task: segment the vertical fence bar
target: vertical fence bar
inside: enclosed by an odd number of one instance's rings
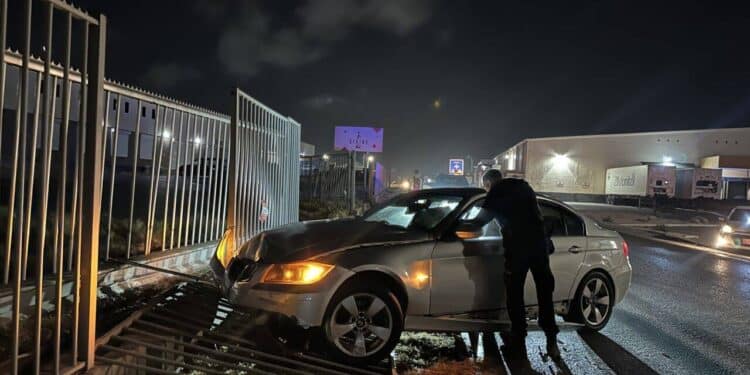
[[[186,137],[185,141],[184,160],[181,167],[182,180],[181,199],[180,205],[177,248],[184,244],[182,235],[183,231],[183,226],[186,226],[184,213],[185,199],[185,194],[186,186],[188,179],[187,167],[188,157],[191,148],[191,137],[193,126],[191,129],[190,116],[188,113]]]
[[[166,107],[157,106],[156,113],[156,119],[154,139],[154,147],[156,159],[152,160],[152,165],[156,164],[156,168],[152,167],[152,181],[150,185],[150,190],[149,194],[147,218],[147,228],[144,254],[149,255],[151,251],[155,224],[156,212],[156,208],[158,200],[158,188],[161,175],[161,164],[163,153],[164,143],[160,139],[157,135],[161,135],[166,122]],[[161,117],[158,115],[161,107]],[[157,143],[157,138],[161,141]],[[164,245],[162,243],[162,251]]]
[[[0,61],[0,108],[4,107],[6,72],[6,65],[4,57],[6,45],[7,11],[7,0],[0,0],[0,50],[3,54],[3,58]],[[9,281],[10,261],[10,253],[7,248],[4,254],[3,271],[3,284],[7,285]],[[2,116],[2,111],[0,111],[0,166],[2,162],[2,136],[4,120],[4,116]],[[6,237],[10,233],[6,231]],[[7,215],[10,217],[10,210]]]
[[[249,167],[247,160],[247,153],[240,152],[247,143],[247,138],[250,131],[246,124],[247,101],[240,97],[240,107],[238,110],[238,147],[237,151],[238,169],[239,176],[237,186],[238,186],[237,199],[240,208],[236,214],[236,222],[237,233],[241,243],[247,238],[247,217],[248,211],[247,206],[248,202],[247,195],[247,186]]]
[[[202,158],[200,159],[202,163],[201,167],[200,186],[199,220],[198,223],[196,237],[198,242],[203,242],[204,240],[202,234],[204,229],[205,215],[205,208],[206,194],[208,179],[208,175],[206,169],[207,164],[209,164],[210,159],[208,154],[211,143],[210,132],[210,125],[212,120],[207,118],[206,121],[206,127],[203,132],[204,139],[202,143]]]
[[[34,182],[36,159],[36,146],[38,137],[39,121],[39,112],[41,93],[40,95],[42,78],[41,74],[37,74],[36,95],[33,122],[31,155],[29,177],[29,181],[26,187],[27,191],[26,196],[26,200],[23,207],[23,213],[22,217],[25,218],[21,223],[23,224],[22,236],[23,234],[22,244],[24,244],[24,259],[28,259],[29,244],[31,228],[31,221],[33,198],[33,194],[35,186]],[[22,274],[26,274],[25,266]]]
[[[82,216],[84,194],[83,196],[84,176],[85,174],[83,164],[86,153],[85,144],[86,141],[88,108],[88,64],[89,42],[89,22],[83,22],[83,46],[80,91],[79,130],[78,144],[80,145],[76,166],[78,169],[77,177],[79,189],[77,220],[78,223],[76,233],[76,252],[73,273],[75,276],[73,279],[73,306],[72,327],[71,332],[72,338],[71,342],[72,352],[72,365],[78,362],[80,295],[80,285],[82,237],[83,214]],[[109,112],[107,108],[109,100],[109,95],[108,93],[103,106],[106,114]],[[97,183],[100,188],[103,186],[101,179]],[[100,125],[95,123],[93,127],[100,127]],[[103,148],[107,145],[103,142],[102,146]],[[106,115],[104,123],[106,129]],[[103,175],[101,170],[99,176]]]
[[[156,142],[156,136],[159,130],[159,120],[158,105],[157,107],[157,114],[154,125],[154,136],[152,142],[151,169],[149,184],[149,193],[147,205],[146,220],[146,234],[144,240],[144,254],[147,255],[150,253],[150,233],[152,213],[153,203],[153,188],[155,181],[156,171],[159,167],[157,164],[157,154],[158,146]],[[158,177],[157,182],[158,184]]]
[[[200,241],[203,242],[207,241],[211,239],[209,233],[213,220],[212,211],[213,213],[212,206],[213,189],[215,184],[214,174],[216,170],[216,156],[215,154],[217,138],[216,130],[217,124],[217,120],[211,120],[211,125],[208,137],[212,140],[206,144],[210,146],[210,151],[208,154],[208,158],[209,162],[207,190],[204,201],[205,213],[204,212],[205,220],[201,233]]]
[[[15,253],[13,295],[12,330],[11,371],[14,375],[19,373],[19,368],[18,359],[20,343],[20,307],[22,268],[21,250],[18,246]],[[13,173],[11,184],[11,196],[9,201],[8,216],[8,229],[6,233],[7,242],[6,247],[6,254],[9,254],[11,249],[13,222],[16,183],[20,129],[17,127],[15,136]],[[26,5],[26,31],[24,49],[24,66],[28,69],[28,63],[30,43],[31,11],[31,0],[27,0]],[[22,97],[25,99],[26,90],[20,89],[23,96],[19,94],[19,101]],[[17,106],[17,112],[21,107],[25,112],[25,106]],[[7,6],[3,6],[7,11]]]
[[[250,183],[250,188],[248,192],[248,199],[251,201],[257,201],[257,190],[259,185],[259,181],[257,177],[258,171],[257,155],[258,153],[257,137],[258,133],[258,117],[260,108],[253,102],[248,100],[249,105],[248,128],[249,135],[247,141],[247,147],[249,150],[247,161],[251,167],[251,173],[249,177]],[[252,235],[257,234],[257,220],[250,220],[248,227]]]
[[[102,107],[105,57],[106,35],[107,21],[105,16],[99,15],[99,24],[95,31],[90,37],[90,52],[88,64],[90,69],[88,77],[89,85],[87,100],[91,106],[87,114],[87,123],[90,127],[86,133],[86,139],[85,148],[87,153],[84,164],[84,174],[83,197],[85,202],[82,207],[83,221],[81,226],[83,238],[81,252],[82,256],[81,260],[82,264],[80,277],[82,289],[81,294],[81,311],[79,327],[81,339],[79,343],[79,358],[85,362],[87,370],[93,368],[95,360],[97,283],[100,217],[101,209],[101,185],[97,183],[101,178],[102,127],[100,125],[103,120]]]
[[[200,231],[201,215],[199,211],[199,204],[203,178],[202,171],[204,163],[205,153],[205,128],[206,118],[201,116],[201,123],[198,135],[194,142],[198,153],[196,173],[195,188],[195,199],[193,203],[193,219],[190,233],[191,243],[193,245],[196,241],[196,232]]]
[[[179,129],[179,133],[176,139],[177,147],[176,164],[175,173],[174,196],[172,208],[172,214],[170,230],[170,248],[175,248],[174,235],[175,237],[175,220],[177,219],[176,214],[178,198],[179,183],[180,181],[182,141],[183,133],[183,119],[185,112],[181,110],[180,114]],[[178,236],[178,242],[179,240],[179,234]]]
[[[201,210],[201,222],[199,228],[198,241],[202,242],[206,241],[206,230],[208,226],[210,217],[207,212],[211,209],[207,205],[207,203],[210,199],[212,176],[212,172],[214,163],[213,156],[213,143],[215,140],[215,136],[213,131],[215,128],[215,124],[213,119],[209,119],[209,125],[206,132],[206,142],[205,157],[208,161],[204,163],[204,182],[202,191]],[[209,169],[206,171],[207,165]]]
[[[217,203],[220,208],[217,208],[218,216],[217,225],[215,229],[215,238],[221,235],[226,226],[227,189],[227,185],[229,170],[228,172],[229,154],[228,150],[229,148],[229,135],[231,123],[227,124],[222,122],[222,127],[223,141],[221,149],[221,156],[222,160],[221,167],[221,177],[219,187],[219,191]]]
[[[60,239],[58,248],[55,255],[56,273],[56,292],[55,315],[54,344],[54,370],[55,374],[59,374],[60,366],[61,326],[62,320],[62,302],[64,262],[64,246],[66,195],[67,159],[68,137],[70,118],[70,91],[72,83],[70,79],[70,65],[72,22],[72,13],[67,13],[64,52],[65,56],[63,86],[62,129],[61,130],[62,135],[61,150],[61,170],[59,175],[58,202],[58,218]],[[41,308],[37,311],[41,312]],[[37,317],[41,318],[41,314]]]
[[[114,193],[117,163],[118,154],[119,133],[120,121],[123,103],[122,95],[118,94],[117,99],[115,126],[112,130],[113,133],[112,150],[110,166],[110,176],[109,193],[107,209],[107,233],[105,249],[105,260],[109,260],[110,256],[110,249],[112,233],[111,234],[112,224],[112,212]]]
[[[235,89],[235,103],[231,118],[228,153],[229,154],[228,175],[226,206],[226,225],[227,229],[234,229],[236,224],[237,168],[237,141],[239,122],[239,106],[240,94],[239,89]],[[237,239],[236,232],[234,236],[232,243],[235,244]]]
[[[172,109],[171,125],[168,134],[164,133],[162,135],[162,141],[167,142],[169,147],[168,154],[169,159],[168,161],[166,182],[165,195],[165,199],[163,211],[162,247],[163,250],[168,249],[167,245],[167,229],[168,209],[169,205],[172,164],[173,156],[172,158],[174,130],[177,113],[177,109]],[[172,222],[169,222],[170,233],[171,232]],[[170,243],[169,249],[171,249],[171,241]]]
[[[130,191],[129,214],[126,255],[126,259],[130,259],[131,252],[133,228],[133,224],[135,196],[137,172],[139,158],[140,136],[141,120],[142,116],[138,113],[141,111],[142,104],[141,100],[138,100],[136,108],[139,108],[136,112],[136,124],[134,146],[134,150],[132,154],[132,166],[131,187]]]

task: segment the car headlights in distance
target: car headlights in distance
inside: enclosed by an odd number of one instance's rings
[[[722,226],[720,231],[721,231],[722,234],[728,234],[733,232],[733,228],[729,225],[726,224]]]
[[[262,283],[279,284],[304,285],[313,284],[323,279],[334,267],[333,265],[313,262],[298,262],[300,263],[276,264],[272,265],[265,273],[262,279]]]

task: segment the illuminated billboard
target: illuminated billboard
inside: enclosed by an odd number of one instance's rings
[[[464,174],[464,159],[450,159],[449,164],[449,174],[454,175],[463,176]]]
[[[383,129],[374,127],[336,126],[335,131],[334,149],[338,150],[345,151],[370,152],[378,153],[382,152],[383,138]]]

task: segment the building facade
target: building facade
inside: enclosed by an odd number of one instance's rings
[[[597,135],[525,139],[494,157],[493,167],[502,171],[507,175],[525,178],[537,191],[561,195],[604,195],[606,170],[610,168],[656,163],[673,164],[680,168],[701,167],[722,169],[723,183],[721,197],[735,199],[748,199],[750,184],[750,128],[726,128],[718,129]]]

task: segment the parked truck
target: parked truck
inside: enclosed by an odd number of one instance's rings
[[[611,197],[615,196],[636,197],[664,197],[671,198],[675,196],[676,174],[676,166],[652,164],[650,165],[642,165],[613,168],[607,169],[606,173],[605,190],[605,194]]]
[[[681,168],[677,170],[677,176],[676,197],[683,199],[693,199],[700,198],[721,199],[721,193],[722,169],[694,168]]]

